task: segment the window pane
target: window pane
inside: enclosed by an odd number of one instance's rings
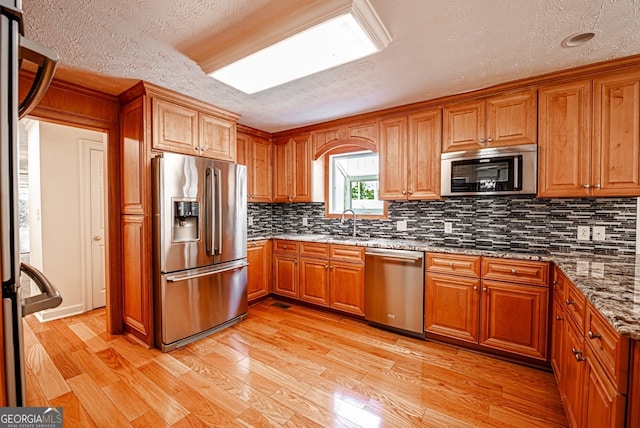
[[[330,187],[329,206],[329,212],[333,214],[340,214],[346,209],[353,209],[356,213],[365,214],[382,214],[384,210],[384,202],[378,199],[378,189],[379,161],[378,154],[368,151],[335,155],[330,155],[330,162],[329,183]]]

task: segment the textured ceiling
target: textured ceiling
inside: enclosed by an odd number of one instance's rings
[[[258,94],[246,95],[208,77],[189,56],[211,40],[224,43],[241,38],[267,22],[287,16],[293,8],[313,2],[309,0],[66,0],[23,0],[25,35],[57,52],[61,58],[57,77],[114,94],[122,92],[138,80],[144,80],[241,114],[240,123],[270,132],[288,129],[333,119],[476,89],[507,81],[640,53],[640,0],[369,0],[392,36],[392,41],[383,52]],[[567,49],[559,46],[564,37],[583,31],[594,31],[597,37],[583,46]]]

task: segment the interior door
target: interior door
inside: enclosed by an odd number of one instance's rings
[[[104,218],[105,208],[104,203],[105,199],[104,194],[104,151],[101,149],[91,148],[89,153],[90,161],[90,218],[91,240],[91,270],[92,308],[104,307],[106,303],[105,282],[105,255],[104,232]]]

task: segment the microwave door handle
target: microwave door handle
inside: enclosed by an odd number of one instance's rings
[[[523,156],[519,155],[514,157],[514,190],[521,190],[519,173],[522,160],[522,157]]]
[[[221,179],[221,171],[218,167],[214,169],[215,197],[215,237],[216,239],[215,254],[219,256],[222,252],[222,202]]]
[[[213,182],[214,178],[211,168],[207,168],[205,175],[205,195],[204,199],[205,205],[205,217],[204,221],[205,223],[204,227],[206,252],[208,256],[213,256],[213,244],[214,238],[212,235],[214,231],[212,226],[213,222]]]
[[[20,36],[19,56],[21,61],[24,59],[37,65],[38,69],[35,76],[33,84],[25,98],[19,106],[18,117],[22,118],[31,112],[31,111],[40,101],[44,95],[53,77],[58,61],[58,56],[54,51],[39,44],[27,38]]]

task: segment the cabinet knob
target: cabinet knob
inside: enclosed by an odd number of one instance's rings
[[[329,268],[330,269],[332,270],[334,267],[335,266],[330,265]]]
[[[557,321],[561,321],[565,319],[559,315],[556,315],[556,319]]]
[[[196,151],[200,151],[200,147],[198,146],[197,146],[193,149]]]
[[[478,290],[478,286],[473,286],[473,290],[476,291]]]
[[[325,265],[325,269],[329,269],[329,266],[327,265]]]
[[[570,299],[567,298],[565,302],[567,306],[568,305],[572,305],[576,303]]]
[[[287,249],[287,245],[283,245],[283,249]]]
[[[479,143],[483,144],[485,143],[485,139],[484,138],[480,138],[479,141]]]
[[[511,273],[514,274],[518,273],[517,272],[517,270],[515,269],[511,269]]]
[[[571,350],[572,354],[575,355],[581,355],[582,353],[582,351],[578,350],[574,347],[572,347]]]
[[[593,333],[593,331],[589,330],[587,334],[588,338],[592,340],[601,337],[601,335],[596,333]]]
[[[450,268],[453,268],[454,266],[453,262],[449,262],[448,264]]]
[[[483,292],[487,292],[487,287],[483,287],[482,290]]]
[[[408,192],[410,195],[414,193],[412,192],[414,191],[410,190]]]
[[[488,138],[487,141],[487,143],[490,143],[494,140],[492,138]]]
[[[559,282],[557,280],[553,280],[553,285],[559,285]]]
[[[581,356],[582,352],[575,354],[575,360],[578,362],[582,362],[586,360],[586,357],[583,357]]]
[[[583,184],[583,188],[587,189],[591,187],[590,186],[589,184]]]
[[[602,188],[601,187],[600,183],[596,183],[595,185],[594,183],[594,188],[598,189]]]
[[[402,192],[403,196],[404,195],[407,193],[404,189]]]

